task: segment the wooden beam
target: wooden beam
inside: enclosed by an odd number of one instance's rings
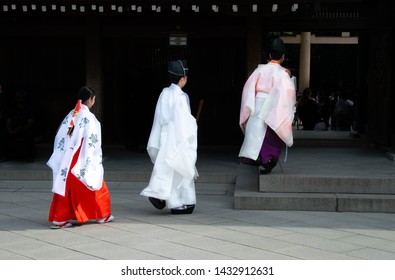
[[[356,36],[351,37],[347,37],[337,36],[339,37],[331,36],[319,36],[311,35],[310,42],[312,44],[358,44],[358,37]],[[300,44],[301,42],[301,35],[297,34],[299,35],[293,36],[285,36],[281,37],[286,44]]]

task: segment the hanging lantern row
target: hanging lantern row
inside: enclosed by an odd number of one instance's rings
[[[67,5],[63,5],[47,4],[49,5],[27,4],[3,4],[0,8],[4,12],[20,11],[24,12],[33,11],[50,12],[48,11],[71,12],[77,12],[84,13],[90,11],[95,11],[100,13],[109,12],[116,12],[120,13],[124,12],[129,11],[140,13],[144,11],[151,11],[159,13],[162,12],[162,5],[151,5],[151,7],[144,6],[140,5],[120,5],[112,4],[107,6],[94,4],[88,5],[79,5],[75,4]],[[176,13],[181,12],[181,5],[171,5],[171,10]],[[251,4],[250,7],[250,11],[255,13],[259,11],[259,7],[258,4]],[[211,10],[215,13],[221,12],[219,5],[211,4]],[[199,5],[191,5],[190,10],[197,13],[201,10]],[[233,4],[230,9],[235,13],[239,12],[239,5]],[[298,4],[296,3],[291,5],[290,9],[292,12],[296,12],[298,8]],[[278,4],[272,4],[271,10],[274,13],[278,11]],[[185,6],[183,6],[183,9],[187,10]]]

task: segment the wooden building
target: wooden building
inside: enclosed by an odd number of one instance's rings
[[[371,142],[388,147],[395,147],[395,118],[391,111],[395,100],[394,85],[394,22],[392,1],[374,0],[277,0],[263,1],[241,0],[83,0],[0,0],[0,83],[9,95],[19,89],[24,89],[30,94],[31,104],[37,111],[37,140],[51,144],[57,127],[64,116],[75,104],[78,87],[87,84],[97,91],[97,102],[93,110],[102,123],[104,145],[124,145],[130,148],[145,146],[150,131],[156,100],[161,90],[167,83],[166,65],[169,59],[187,58],[190,76],[185,91],[190,95],[192,111],[195,115],[200,99],[205,101],[199,124],[199,144],[241,144],[242,135],[238,125],[241,91],[246,79],[256,66],[266,60],[267,44],[273,33],[282,36],[287,44],[288,54],[285,66],[290,68],[297,77],[303,73],[303,86],[336,88],[336,79],[352,80],[358,105],[358,129],[367,135]],[[310,48],[307,56],[299,40],[316,38],[357,38],[350,48]],[[331,78],[323,83],[325,77]]]

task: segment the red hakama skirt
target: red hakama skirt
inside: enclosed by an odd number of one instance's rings
[[[110,194],[106,184],[103,179],[102,187],[96,191],[89,190],[83,183],[81,183],[78,179],[71,171],[78,159],[80,153],[81,145],[72,159],[71,167],[66,180],[66,187],[65,196],[54,193],[49,213],[49,221],[51,222],[55,221],[60,222],[71,220],[77,220],[80,224],[89,220],[105,218],[111,214]]]

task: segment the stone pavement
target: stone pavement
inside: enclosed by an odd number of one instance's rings
[[[171,215],[168,210],[157,210],[143,197],[138,194],[146,185],[152,167],[145,153],[127,152],[108,152],[104,149],[105,158],[104,165],[112,200],[112,212],[116,218],[114,222],[99,225],[93,222],[67,229],[55,230],[50,229],[47,217],[52,196],[51,191],[51,181],[45,162],[48,155],[44,152],[35,163],[9,162],[0,163],[0,260],[7,260],[217,260],[361,260],[395,260],[395,214],[385,213],[245,210],[235,210],[233,206],[233,195],[237,173],[244,172],[246,167],[237,164],[237,149],[214,149],[199,152],[198,169],[201,175],[196,185],[198,202],[193,215]],[[395,166],[392,160],[384,163],[380,160],[389,170]],[[132,176],[125,171],[135,170],[136,174]],[[379,153],[374,155],[385,160],[385,156]],[[315,150],[314,154],[319,158],[319,150]],[[306,150],[310,157],[314,156]],[[7,170],[10,177],[5,176]]]

